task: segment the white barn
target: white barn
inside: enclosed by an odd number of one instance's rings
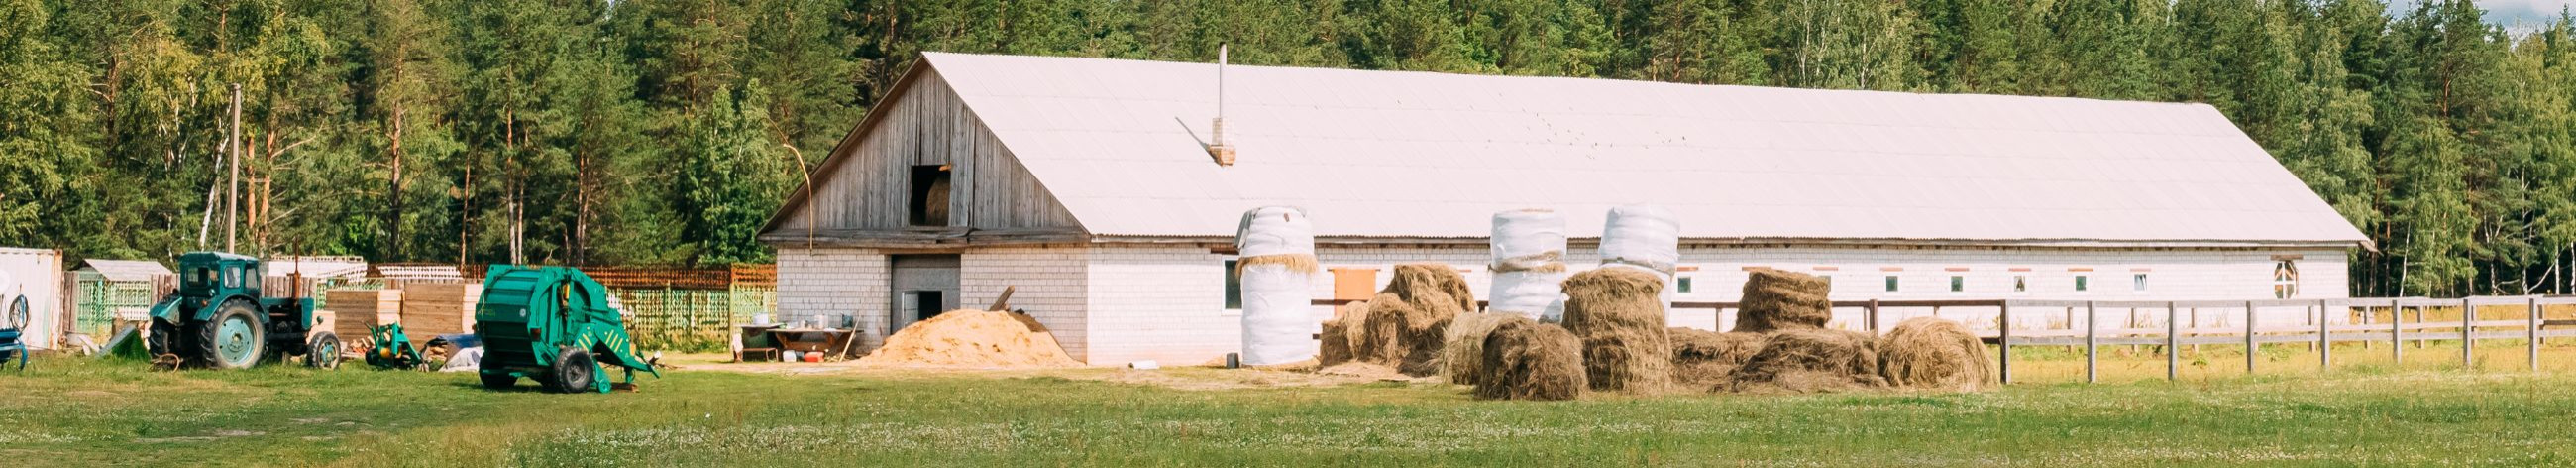
[[[1490,215],[1506,209],[1552,208],[1566,215],[1573,240],[1567,264],[1590,265],[1605,210],[1623,204],[1659,204],[1680,216],[1683,258],[1678,301],[1733,301],[1750,266],[1830,275],[1837,299],[2245,299],[2346,297],[2347,254],[2369,241],[2216,110],[2208,105],[1980,95],[1949,95],[1691,85],[1616,80],[1237,66],[1223,68],[1224,140],[1238,160],[1220,166],[1204,146],[1219,108],[1219,66],[1199,63],[927,53],[831,153],[808,186],[788,199],[761,235],[780,252],[780,319],[857,328],[870,348],[926,311],[986,306],[1007,287],[1017,287],[1010,303],[1048,325],[1073,356],[1099,366],[1144,359],[1195,365],[1237,350],[1240,312],[1229,309],[1228,264],[1240,213],[1269,204],[1303,207],[1315,221],[1319,258],[1331,271],[1316,278],[1317,297],[1351,297],[1383,283],[1392,264],[1435,260],[1462,268],[1483,299]],[[1676,325],[1718,327],[1712,312],[1675,311]]]

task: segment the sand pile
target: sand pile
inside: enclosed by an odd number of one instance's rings
[[[1765,339],[1762,335],[1751,333],[1721,333],[1683,327],[1668,328],[1668,336],[1671,342],[1674,382],[1681,387],[1699,390],[1709,390],[1724,386],[1732,372],[1750,359],[1761,347]]]
[[[1480,362],[1469,379],[1473,381],[1475,397],[1486,399],[1561,400],[1576,398],[1587,386],[1582,351],[1583,345],[1573,334],[1553,324],[1544,324],[1516,315],[1509,315],[1497,322],[1480,347]]]
[[[1451,383],[1472,385],[1476,383],[1477,367],[1482,362],[1483,344],[1491,331],[1510,317],[1524,317],[1518,314],[1500,313],[1469,313],[1456,316],[1446,328],[1438,359],[1441,374]]]
[[[1768,334],[1759,350],[1729,376],[1727,390],[1739,392],[1773,393],[1777,392],[1798,393],[1835,391],[1885,386],[1885,381],[1879,374],[1875,338],[1863,333],[1820,329],[1799,329]]]
[[[1982,342],[1963,325],[1954,321],[1929,317],[1923,317],[1902,321],[1880,340],[1878,348],[1881,374],[1889,384],[1902,387],[1948,390],[1974,391],[1992,378],[1992,371]]]
[[[1742,291],[1741,307],[1734,332],[1761,333],[1784,330],[1821,328],[1831,320],[1830,284],[1823,278],[1811,275],[1765,268],[1752,269]]]
[[[1629,268],[1601,268],[1573,275],[1562,284],[1568,298],[1565,308],[1565,328],[1580,338],[1583,345],[1583,359],[1590,388],[1607,391],[1656,392],[1665,389],[1672,375],[1671,347],[1666,334],[1665,313],[1661,296],[1663,281],[1657,274]]]
[[[932,318],[909,325],[888,338],[884,346],[858,361],[869,364],[992,367],[1055,367],[1078,366],[1082,364],[1069,357],[1046,329],[1029,317],[1015,313],[962,309],[942,313]]]

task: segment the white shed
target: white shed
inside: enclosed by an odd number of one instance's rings
[[[1710,86],[1617,80],[1236,66],[1223,70],[1224,142],[1236,149],[1231,164],[1220,164],[1207,149],[1219,108],[1219,68],[1212,64],[926,52],[774,216],[761,237],[779,249],[780,317],[855,323],[871,347],[905,324],[945,308],[983,306],[1014,286],[1011,302],[1054,330],[1073,356],[1098,365],[1144,359],[1206,363],[1238,348],[1239,314],[1226,287],[1240,213],[1261,206],[1298,206],[1312,216],[1319,258],[1332,273],[1315,281],[1319,297],[1343,296],[1384,282],[1392,263],[1445,262],[1466,271],[1482,300],[1490,215],[1507,209],[1552,208],[1570,220],[1568,265],[1592,265],[1605,210],[1628,203],[1662,205],[1679,216],[1682,260],[1675,287],[1680,301],[1734,301],[1747,268],[1770,267],[1824,275],[1835,282],[1835,300],[1956,298],[2245,299],[2344,297],[2347,254],[2368,239],[2210,105],[2085,99]],[[1717,313],[1676,311],[1675,325],[1721,328]]]
[[[0,248],[0,321],[8,320],[4,317],[23,300],[28,312],[29,323],[22,324],[22,340],[32,349],[55,349],[69,322],[64,305],[65,275],[61,253],[55,250],[18,248]]]

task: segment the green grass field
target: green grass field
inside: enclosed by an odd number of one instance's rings
[[[2321,376],[2290,350],[2277,353],[2282,373],[2241,378],[2241,353],[2175,383],[2163,382],[2161,356],[2109,356],[2107,384],[2033,383],[1973,395],[1884,393],[1795,396],[1678,395],[1651,397],[1594,396],[1571,402],[1492,402],[1467,399],[1461,387],[1418,383],[1345,383],[1277,371],[1202,369],[979,372],[829,368],[809,374],[781,366],[690,365],[629,394],[573,395],[483,391],[470,375],[271,367],[242,372],[147,372],[141,366],[62,358],[40,359],[26,374],[0,373],[0,458],[13,466],[187,465],[492,466],[587,466],[1395,465],[1410,466],[1739,465],[2517,465],[2576,465],[2576,372],[2527,373],[2511,347],[2480,351],[2502,360],[2481,371],[2354,362]],[[2062,382],[2081,360],[2070,353],[2026,352],[2025,379]],[[2550,348],[2549,361],[2576,363],[2576,348]]]

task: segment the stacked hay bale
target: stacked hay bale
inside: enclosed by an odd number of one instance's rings
[[[1671,379],[1672,351],[1666,333],[1665,309],[1660,301],[1664,290],[1662,277],[1651,272],[1625,268],[1602,268],[1573,275],[1563,283],[1568,299],[1565,308],[1564,326],[1581,340],[1588,385],[1595,390],[1649,393],[1664,390]]]
[[[1483,359],[1483,345],[1488,335],[1502,323],[1512,318],[1531,319],[1523,315],[1495,312],[1461,314],[1454,318],[1446,327],[1438,359],[1440,371],[1452,384],[1477,384],[1478,367]]]
[[[1566,244],[1564,218],[1552,211],[1532,209],[1499,212],[1492,217],[1491,258],[1489,268],[1492,273],[1490,311],[1515,314],[1533,318],[1562,318],[1564,301],[1561,286],[1568,270],[1562,259]]]
[[[1879,374],[1875,339],[1869,335],[1856,332],[1807,328],[1775,332],[1767,335],[1760,350],[1729,375],[1729,391],[1765,393],[1778,392],[1797,393],[1844,390],[1885,386],[1885,381]]]
[[[1901,387],[1942,390],[1974,391],[1982,387],[1993,376],[1984,347],[1979,338],[1959,322],[1931,317],[1920,317],[1901,322],[1879,341],[1880,372],[1888,384]]]
[[[1673,350],[1673,368],[1675,384],[1685,388],[1708,390],[1723,386],[1732,372],[1746,362],[1761,349],[1765,337],[1756,333],[1721,333],[1683,327],[1672,327],[1667,331]]]
[[[1749,270],[1749,276],[1743,287],[1741,306],[1734,331],[1742,333],[1764,333],[1782,330],[1823,328],[1831,319],[1830,283],[1816,276],[1765,268]]]
[[[1470,376],[1476,397],[1486,399],[1563,400],[1576,398],[1587,386],[1587,373],[1582,353],[1583,345],[1575,335],[1556,325],[1542,323],[1523,317],[1505,315],[1496,322],[1479,347],[1480,362]]]
[[[1239,358],[1244,365],[1263,366],[1293,363],[1315,358],[1320,351],[1316,339],[1320,328],[1311,316],[1312,291],[1308,281],[1319,268],[1313,253],[1312,228],[1302,211],[1292,207],[1263,207],[1246,212],[1239,227],[1237,246],[1241,259],[1238,263],[1242,303],[1242,350]]]

